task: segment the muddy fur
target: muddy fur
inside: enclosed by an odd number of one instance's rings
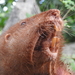
[[[61,17],[60,16],[60,11],[56,9],[51,9],[51,10],[43,12],[34,16],[30,18],[25,19],[21,21],[13,26],[8,30],[0,36],[0,75],[70,75],[70,74],[66,69],[64,65],[60,60],[62,48],[62,32],[61,34],[63,27],[63,21]]]

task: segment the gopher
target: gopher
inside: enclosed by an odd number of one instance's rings
[[[60,60],[62,48],[62,31],[64,26],[63,25],[63,21],[60,15],[60,11],[57,9],[51,9],[47,11],[46,11],[29,18],[25,19],[14,25],[10,28],[4,33],[0,36],[0,75],[70,75],[70,73],[65,69],[64,65]]]

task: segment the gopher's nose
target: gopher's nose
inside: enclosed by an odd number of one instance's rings
[[[52,9],[48,12],[48,16],[51,16],[60,17],[60,11],[57,9]]]
[[[60,14],[57,12],[53,12],[52,15],[56,17],[59,17]]]
[[[57,9],[51,9],[52,13],[51,11],[51,15],[58,16],[60,15],[60,11]]]
[[[52,10],[48,12],[48,16],[46,17],[46,21],[49,21],[56,22],[54,21],[60,18],[60,11],[56,9],[50,9]]]

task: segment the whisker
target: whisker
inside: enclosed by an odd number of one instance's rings
[[[63,31],[72,37],[73,35],[75,38],[75,34],[74,36],[71,32],[71,35],[68,31],[64,30]]]
[[[63,30],[64,32],[71,36],[70,32],[69,34],[68,31],[64,30]]]

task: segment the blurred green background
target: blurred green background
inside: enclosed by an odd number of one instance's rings
[[[61,15],[64,20],[64,27],[65,25],[63,32],[64,38],[65,36],[66,43],[70,43],[75,42],[75,0],[36,0],[37,3],[41,11],[42,12],[47,10],[52,9],[54,8],[55,10],[55,8],[60,10],[61,11]],[[19,1],[17,0],[0,0],[0,32],[1,32],[9,17],[9,15],[11,11],[16,3],[16,1]],[[75,72],[75,55],[71,56],[73,57],[67,56],[68,61],[67,59],[65,62],[68,63],[70,65],[71,65],[72,70],[74,70]],[[64,61],[66,57],[64,54],[62,58]],[[29,18],[29,15],[28,16]]]

